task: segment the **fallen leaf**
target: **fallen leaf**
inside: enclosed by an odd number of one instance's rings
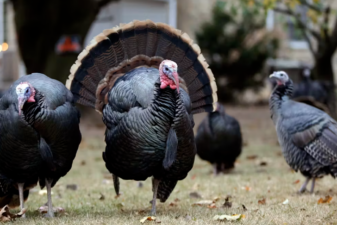
[[[246,209],[245,205],[242,204],[243,210],[246,211],[247,211],[247,207]]]
[[[172,207],[178,206],[177,205],[177,203],[173,202],[172,202],[168,205]]]
[[[191,178],[193,181],[196,177],[196,175],[193,175]]]
[[[25,215],[26,209],[23,208],[20,212],[16,214],[12,214],[9,210],[9,209],[8,205],[5,205],[2,209],[1,207],[0,214],[0,222],[6,222],[15,220],[15,218],[18,218],[21,217],[24,213]]]
[[[40,190],[39,193],[39,195],[47,195],[47,190]]]
[[[181,200],[177,198],[176,199],[175,197],[174,202],[179,202]]]
[[[253,160],[257,158],[259,156],[255,155],[249,155],[251,156],[247,156],[248,161],[249,160]]]
[[[262,161],[261,163],[260,161],[260,166],[267,166],[267,162]]]
[[[213,202],[216,202],[220,200],[220,197],[215,197],[214,199],[213,197]]]
[[[289,200],[287,199],[281,204],[285,204],[283,205],[288,204],[289,204]]]
[[[323,199],[324,198],[320,198],[318,201],[318,204],[329,203],[331,202],[332,198],[331,196],[327,196]]]
[[[207,207],[211,209],[217,208],[215,203],[213,203],[207,206]]]
[[[202,196],[197,192],[192,192],[188,195],[192,198],[202,198]]]
[[[86,165],[86,161],[84,160],[82,160],[80,164],[81,165],[83,166]]]
[[[244,217],[243,216],[242,214],[234,214],[232,215],[217,215],[213,217],[213,220],[223,221],[226,220],[239,220]]]
[[[99,200],[105,200],[105,196],[101,193],[100,194]]]
[[[205,206],[210,205],[215,202],[211,201],[213,200],[203,200],[192,204],[192,206]]]
[[[194,184],[192,189],[196,191],[196,189],[197,191],[200,185],[197,183]]]
[[[72,190],[75,191],[79,188],[78,187],[76,184],[68,184],[67,186],[66,184],[66,189]]]
[[[232,202],[229,202],[229,198],[231,197],[227,196],[225,200],[225,204],[224,202],[223,207],[230,208],[232,207]]]
[[[292,184],[298,184],[300,181],[301,180],[297,180]]]
[[[245,190],[247,191],[250,191],[251,189],[251,187],[247,186],[241,188]]]
[[[152,216],[148,216],[143,218],[139,221],[142,223],[145,223],[145,221],[155,221],[156,219],[157,218]]]
[[[136,212],[136,215],[140,215],[145,213],[147,211],[145,210],[138,210],[140,211]]]
[[[46,214],[48,211],[49,207],[45,205],[43,206],[42,206],[37,210],[42,214]],[[59,207],[53,207],[53,209],[54,213],[59,214],[64,213],[65,211],[63,208]]]
[[[258,204],[265,205],[266,203],[266,199],[264,198],[265,199],[258,200]]]

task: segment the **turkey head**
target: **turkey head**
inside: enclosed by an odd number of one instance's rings
[[[35,94],[35,90],[33,86],[30,83],[26,82],[21,82],[16,88],[16,93],[18,96],[18,105],[19,115],[21,115],[21,112],[25,102],[35,102],[35,98],[34,100]]]
[[[177,71],[177,64],[174,62],[170,60],[165,60],[163,61],[162,61],[159,67],[160,77],[161,84],[160,88],[163,89],[167,87],[168,85],[172,90],[176,89],[179,94],[179,77]]]

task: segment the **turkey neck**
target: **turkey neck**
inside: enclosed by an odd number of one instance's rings
[[[31,125],[33,125],[35,121],[36,116],[44,107],[44,102],[45,98],[43,94],[36,89],[35,90],[35,98],[34,96],[35,102],[26,102],[24,105],[23,109],[24,119]]]
[[[153,101],[150,106],[155,112],[156,115],[162,118],[169,118],[172,125],[172,121],[175,115],[175,112],[177,104],[177,100],[180,100],[179,95],[176,90],[173,90],[169,88],[161,89],[159,79],[155,84],[155,90],[154,97]]]
[[[293,93],[293,84],[292,80],[290,80],[286,82],[285,85],[277,85],[274,89],[270,98],[269,103],[271,113],[271,117],[275,123],[279,115],[282,104],[289,100],[291,97]]]

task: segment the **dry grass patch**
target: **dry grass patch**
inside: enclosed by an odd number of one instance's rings
[[[337,194],[335,189],[336,181],[329,177],[317,181],[316,191],[314,195],[306,194],[298,195],[297,191],[300,187],[304,179],[299,173],[295,173],[288,167],[280,153],[280,151],[267,107],[237,108],[228,107],[228,113],[237,117],[241,124],[246,145],[241,156],[237,161],[235,170],[230,174],[213,177],[211,165],[197,158],[193,169],[185,180],[179,182],[176,188],[166,203],[158,203],[157,210],[157,217],[161,224],[223,224],[212,220],[215,215],[245,214],[245,218],[238,221],[227,221],[226,224],[336,224]],[[122,195],[116,200],[111,177],[107,171],[101,156],[105,146],[103,139],[103,131],[91,132],[87,135],[87,128],[83,126],[84,139],[72,169],[67,176],[61,179],[53,190],[53,206],[65,208],[65,212],[53,219],[45,219],[36,210],[47,201],[47,196],[39,194],[39,188],[34,189],[26,203],[28,219],[17,219],[15,224],[140,224],[142,218],[149,215],[151,206],[149,202],[152,198],[151,183],[150,179],[144,182],[144,186],[140,189],[136,181],[121,181],[121,189]],[[330,203],[317,204],[320,198],[324,199],[328,195],[332,197]],[[211,204],[191,206],[192,204],[206,200],[211,200]],[[189,197],[191,192],[197,192],[202,198]],[[77,190],[67,189],[67,185],[77,184]],[[204,115],[197,115],[196,119],[197,125]],[[143,224],[159,224],[154,221],[147,221]],[[287,198],[289,204],[282,204]],[[227,204],[224,206],[227,197]]]

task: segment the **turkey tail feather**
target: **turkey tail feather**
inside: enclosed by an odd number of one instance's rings
[[[80,53],[76,62],[71,68],[69,77],[66,83],[67,88],[71,90],[77,103],[87,106],[92,107],[101,112],[104,106],[107,102],[107,96],[108,92],[113,86],[116,80],[127,72],[139,66],[152,67],[158,68],[161,62],[165,59],[172,60],[178,64],[178,71],[183,88],[189,93],[192,103],[192,113],[207,112],[214,111],[217,100],[217,88],[213,74],[209,68],[207,63],[200,50],[199,46],[186,34],[164,23],[155,23],[149,20],[144,21],[135,21],[105,30],[94,38],[86,48]]]

